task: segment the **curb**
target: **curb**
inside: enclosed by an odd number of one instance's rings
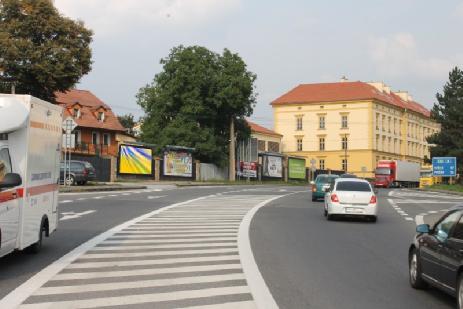
[[[425,189],[415,188],[417,189],[412,189],[414,190],[424,192],[444,193],[451,195],[462,196],[463,196],[463,192],[450,191],[446,190],[432,189]]]
[[[147,186],[119,186],[115,187],[106,187],[108,188],[102,187],[88,187],[78,188],[80,187],[74,188],[61,188],[59,189],[59,193],[71,193],[92,192],[102,192],[117,191],[138,190],[147,189]]]

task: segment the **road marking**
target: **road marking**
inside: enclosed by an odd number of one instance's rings
[[[106,196],[96,196],[98,197],[93,197],[93,199],[101,199],[105,197]]]
[[[415,218],[416,225],[419,225],[424,224],[424,216],[422,215],[417,215]]]
[[[94,213],[97,211],[95,210],[87,210],[89,211],[79,212],[81,213],[77,212],[77,213],[73,211],[65,212],[63,212],[60,214],[64,216],[58,220],[60,221],[64,221],[73,219],[77,219],[83,216]]]
[[[156,199],[166,197],[166,195],[161,195],[163,196],[148,196],[148,199]]]
[[[405,220],[409,221],[413,221],[415,220],[411,217],[406,217]]]
[[[61,204],[71,203],[74,201],[70,200],[65,200],[58,202]]]

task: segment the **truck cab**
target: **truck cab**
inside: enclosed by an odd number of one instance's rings
[[[395,165],[393,161],[379,161],[377,166],[375,170],[375,179],[374,183],[375,187],[380,187],[387,188],[391,187],[394,183],[395,167]]]

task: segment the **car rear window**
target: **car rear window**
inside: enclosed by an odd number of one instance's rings
[[[316,182],[319,183],[330,183],[334,181],[334,179],[339,178],[336,176],[319,176],[316,178]]]
[[[370,185],[367,183],[363,182],[345,181],[341,181],[343,182],[338,182],[336,188],[337,191],[352,191],[367,192],[371,191]]]

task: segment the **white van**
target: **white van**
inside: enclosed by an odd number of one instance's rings
[[[63,112],[61,107],[49,103],[27,95],[14,95],[0,94],[0,258],[16,249],[21,250],[27,248],[34,252],[40,251],[43,237],[48,236],[57,229],[58,213],[57,209],[58,199],[59,170],[62,136],[62,124]]]

